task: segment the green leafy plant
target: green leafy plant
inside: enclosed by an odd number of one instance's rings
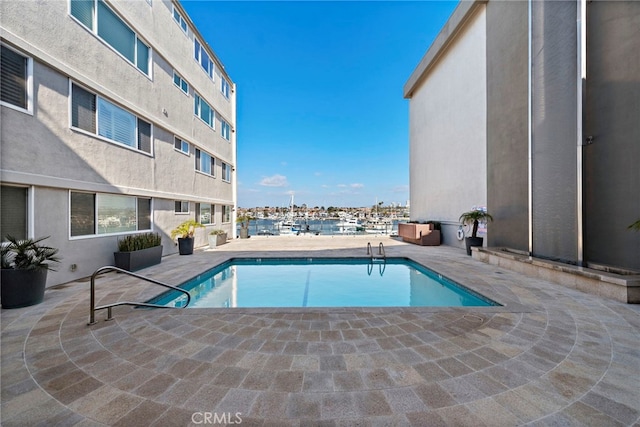
[[[185,221],[179,225],[179,226],[172,230],[171,235],[171,239],[182,238],[193,238],[196,228],[204,228],[204,225],[192,219]]]
[[[226,233],[224,230],[218,229],[214,229],[209,232],[210,235],[222,235]]]
[[[142,233],[144,234],[128,235],[123,238],[118,240],[118,250],[121,252],[131,252],[135,251],[149,248],[159,246],[161,245],[161,236],[157,233]]]
[[[240,223],[241,228],[248,228],[249,224],[251,220],[254,220],[254,218],[248,215],[244,215],[237,217],[236,221],[239,225]]]
[[[473,238],[477,237],[478,226],[480,221],[489,222],[493,220],[492,216],[486,212],[481,210],[474,210],[463,213],[458,220],[464,224],[473,224],[472,235]]]
[[[58,249],[39,244],[44,240],[50,237],[49,236],[36,239],[23,239],[19,240],[9,235],[6,235],[7,242],[2,243],[0,252],[2,269],[28,270],[41,269],[56,271],[51,267],[51,263],[56,263],[61,261],[57,255]]]
[[[637,231],[640,231],[640,219],[628,226],[629,229]]]

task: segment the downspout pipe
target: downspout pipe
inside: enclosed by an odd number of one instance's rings
[[[576,173],[576,195],[577,251],[577,263],[580,267],[584,265],[584,244],[583,205],[583,152],[586,142],[583,129],[583,117],[586,87],[587,31],[586,9],[587,5],[586,0],[577,0],[577,67],[576,92],[577,96],[576,103],[576,136],[577,142]]]
[[[528,5],[528,255],[533,256],[533,123],[532,118],[533,104],[533,86],[532,71],[533,65],[532,54],[533,50],[532,29],[532,0],[528,0]]]

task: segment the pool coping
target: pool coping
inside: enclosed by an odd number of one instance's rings
[[[444,277],[455,284],[467,289],[483,298],[490,300],[500,305],[459,307],[444,306],[432,307],[428,306],[418,307],[387,306],[381,307],[356,306],[352,307],[248,307],[244,308],[234,307],[225,308],[221,307],[199,308],[184,307],[186,314],[200,315],[215,313],[229,313],[246,314],[250,313],[263,314],[281,313],[296,314],[329,312],[336,313],[364,312],[385,313],[393,312],[412,313],[434,313],[453,310],[481,311],[487,313],[526,313],[536,311],[533,307],[528,307],[503,295],[498,294],[490,287],[478,289],[477,284],[462,283],[451,276],[455,274],[455,269],[444,273],[409,255],[401,256],[391,256],[387,258],[405,259]],[[321,254],[298,256],[267,255],[259,256],[247,256],[235,254],[222,259],[214,265],[196,273],[183,281],[180,285],[194,279],[210,270],[237,259],[303,259],[308,258],[331,259],[364,259],[364,256],[340,256]],[[154,295],[144,302],[150,302],[170,291],[165,291]]]

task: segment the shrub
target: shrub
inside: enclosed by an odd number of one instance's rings
[[[161,245],[161,236],[157,233],[142,233],[144,234],[128,235],[123,238],[118,240],[118,248],[120,252],[133,252],[133,251],[145,249]]]
[[[210,235],[222,235],[226,233],[224,230],[218,229],[214,229],[209,232]]]
[[[24,239],[20,240],[7,234],[6,238],[8,242],[3,242],[1,248],[1,269],[8,269],[25,270],[42,269],[56,271],[51,267],[50,263],[55,262],[60,262],[60,258],[57,255],[58,249],[39,244],[50,236],[34,239]]]

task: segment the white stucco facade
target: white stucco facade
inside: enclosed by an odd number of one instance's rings
[[[441,220],[444,232],[448,226],[457,226],[459,215],[477,206],[486,206],[487,193],[486,172],[486,52],[486,22],[485,5],[480,5],[470,15],[467,22],[459,32],[449,35],[448,42],[436,57],[414,72],[409,98],[410,177],[411,220]]]
[[[236,87],[219,60],[208,46],[179,3],[168,0],[140,1],[97,1],[93,3],[93,28],[73,13],[70,1],[25,2],[8,0],[0,3],[3,54],[10,51],[25,59],[29,68],[28,108],[16,108],[3,92],[0,171],[3,188],[24,188],[27,198],[26,237],[52,236],[46,243],[59,249],[63,260],[57,271],[49,275],[47,287],[89,275],[98,267],[112,264],[119,236],[136,232],[155,231],[163,237],[164,255],[178,252],[170,236],[171,230],[186,219],[198,219],[196,213],[210,205],[214,212],[206,228],[197,230],[196,246],[206,245],[208,230],[222,228],[232,237],[235,231],[233,211],[236,206]],[[150,206],[150,227],[126,232],[103,232],[97,224],[94,233],[71,231],[73,212],[71,194],[96,194],[96,201],[103,195],[124,196]],[[101,130],[109,115],[127,118],[133,127],[127,130],[138,144],[148,135],[149,145],[130,146],[117,140],[119,129],[115,124],[110,137]],[[94,128],[72,123],[79,106],[73,95],[85,90],[94,101]],[[135,58],[133,63],[113,45],[134,34]],[[212,112],[209,125],[194,113],[196,96],[206,103]],[[210,60],[211,74],[194,56],[194,39],[204,46],[202,51]],[[102,27],[119,33],[110,43],[108,34],[100,35],[94,23],[104,22]],[[175,148],[175,137],[188,143],[187,153]],[[176,202],[188,202],[187,212],[176,212]],[[174,72],[186,83],[183,88],[175,84]],[[213,159],[202,169],[203,152]],[[100,221],[99,200],[96,205],[95,222]],[[140,59],[145,45],[149,51],[147,59]],[[3,82],[11,71],[3,65]],[[105,103],[117,112],[101,110]],[[18,233],[22,230],[2,230],[3,236],[8,232]],[[224,94],[222,80],[229,84]]]

